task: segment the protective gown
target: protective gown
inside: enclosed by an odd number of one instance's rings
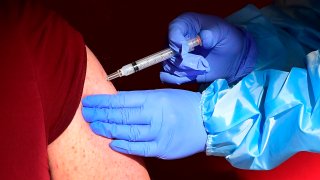
[[[243,169],[271,169],[277,166],[299,151],[320,152],[320,55],[318,50],[320,46],[320,7],[316,1],[304,1],[304,4],[297,0],[290,3],[283,1],[278,1],[274,4],[259,10],[250,4],[226,19],[230,22],[247,29],[254,37],[257,43],[259,56],[255,71],[250,74],[234,85],[228,85],[225,80],[216,80],[203,92],[201,106],[203,119],[208,135],[206,150],[207,155],[224,156],[233,166]]]

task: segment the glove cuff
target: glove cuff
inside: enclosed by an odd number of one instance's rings
[[[239,60],[240,62],[239,67],[236,74],[227,81],[230,83],[235,83],[248,74],[253,71],[257,60],[257,49],[255,41],[251,34],[246,30],[243,28],[239,28],[239,29],[244,35],[244,48]]]

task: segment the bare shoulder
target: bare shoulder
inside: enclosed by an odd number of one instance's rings
[[[88,125],[84,120],[81,114],[81,104],[80,103],[77,111],[71,123],[68,127],[54,142],[49,145],[48,150],[49,162],[52,179],[140,179],[149,179],[148,173],[143,164],[142,160],[137,157],[132,157],[118,153],[110,149],[108,143],[109,145],[110,140],[96,135],[92,133]],[[111,82],[106,81],[106,74],[102,67],[92,52],[87,47],[87,70],[85,83],[83,91],[83,96],[91,94],[106,94],[117,93]]]

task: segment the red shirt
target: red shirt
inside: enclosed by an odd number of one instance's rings
[[[47,10],[38,5],[27,3],[16,4],[9,1],[9,3],[0,2],[0,81],[1,85],[0,101],[1,105],[0,112],[1,117],[0,132],[0,179],[50,179],[48,164],[47,146],[65,130],[71,121],[80,102],[84,82],[86,66],[86,52],[84,42],[81,35],[69,26],[64,20],[54,13]]]

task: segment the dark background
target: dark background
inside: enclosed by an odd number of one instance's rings
[[[215,15],[223,17],[239,9],[249,3],[255,4],[259,7],[267,4],[272,0],[226,0],[222,1],[214,0],[168,0],[158,1],[138,0],[134,1],[126,0],[111,1],[105,0],[46,0],[50,7],[55,10],[67,19],[76,29],[82,33],[89,48],[94,52],[105,68],[108,74],[112,73],[124,65],[168,47],[167,39],[168,27],[169,22],[183,12],[191,11]],[[156,89],[169,86],[159,82],[159,71],[162,69],[160,64],[129,76],[112,81],[118,90]],[[194,86],[187,85],[182,87],[175,88],[189,88]]]
[[[271,2],[271,0],[226,0],[222,1],[212,0],[170,0],[156,1],[140,0],[136,1],[124,0],[115,1],[99,0],[45,0],[46,4],[52,9],[56,11],[60,14],[83,35],[87,45],[94,53],[98,58],[108,74],[112,73],[126,64],[146,56],[163,49],[168,46],[167,37],[169,22],[183,12],[191,11],[215,15],[224,17],[250,3],[254,4],[258,7],[262,7]],[[230,166],[224,158],[214,157],[208,157],[203,153],[182,159],[166,161],[153,158],[145,158],[147,167],[152,179],[198,179],[202,178],[219,179],[241,179],[241,175],[248,173],[237,169]],[[117,79],[112,82],[118,90],[137,90],[141,89],[174,88],[181,88],[191,90],[197,90],[197,84],[190,84],[177,86],[162,84],[159,79],[160,64],[154,66],[130,76]]]

